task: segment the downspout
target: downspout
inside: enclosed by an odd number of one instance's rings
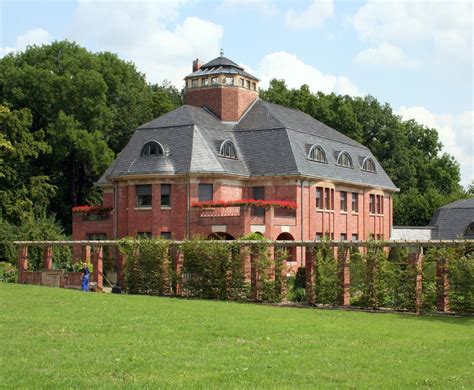
[[[186,238],[189,238],[190,232],[190,186],[190,176],[188,176],[188,178],[186,186],[186,205],[187,209],[186,218]]]
[[[113,236],[114,240],[117,240],[118,230],[118,184],[116,181],[114,184],[114,217]]]
[[[300,192],[301,216],[301,228],[300,239],[303,240],[304,238],[304,196],[303,192],[304,188],[304,182],[301,178],[300,181]],[[300,248],[301,255],[300,253],[301,259],[301,267],[305,266],[304,252],[304,248],[302,245]]]

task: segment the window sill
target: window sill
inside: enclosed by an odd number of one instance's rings
[[[134,210],[139,211],[143,211],[152,210],[152,206],[142,206],[140,207],[135,207]]]
[[[353,210],[352,215],[354,215],[358,216],[359,214],[359,212],[354,212]]]
[[[346,211],[340,211],[340,214],[342,215],[346,215],[349,213]]]
[[[161,206],[161,210],[171,210],[171,206]]]

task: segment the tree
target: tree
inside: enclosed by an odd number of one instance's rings
[[[439,140],[437,131],[426,127],[413,120],[405,121],[394,113],[389,104],[381,104],[373,96],[357,97],[343,96],[335,94],[311,93],[306,84],[297,89],[289,89],[283,80],[272,80],[267,90],[261,90],[260,95],[265,100],[301,110],[368,147],[381,164],[394,183],[400,190],[400,194],[395,197],[394,224],[423,225],[429,222],[434,211],[442,205],[466,196],[460,185],[460,174],[459,165],[451,155],[441,153],[442,146]]]
[[[20,144],[29,144],[28,138],[34,143],[27,147],[18,148],[8,135],[5,139],[0,138],[0,150],[2,154],[19,156],[25,153],[26,163],[18,170],[1,156],[0,165],[5,176],[5,182],[19,174],[19,179],[11,183],[17,192],[24,191],[21,197],[7,197],[3,204],[3,211],[10,222],[18,223],[18,211],[25,207],[21,202],[36,203],[27,197],[32,186],[37,185],[44,189],[49,185],[48,211],[57,214],[66,230],[71,231],[71,206],[93,202],[97,194],[93,184],[103,173],[114,157],[127,143],[134,129],[157,116],[169,111],[182,104],[180,93],[168,84],[150,86],[132,63],[121,60],[113,53],[91,53],[74,43],[62,41],[39,47],[30,45],[24,52],[8,55],[0,59],[0,103],[12,110],[17,118],[17,126],[22,126],[21,136],[26,137]],[[35,179],[28,184],[26,179],[31,177]],[[11,142],[14,151],[9,151]]]

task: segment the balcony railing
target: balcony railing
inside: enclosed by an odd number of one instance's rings
[[[200,217],[206,218],[207,217],[240,217],[241,215],[241,207],[227,207],[225,208],[204,208],[200,210]]]

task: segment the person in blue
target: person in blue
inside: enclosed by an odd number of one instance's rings
[[[90,272],[88,266],[88,264],[84,262],[83,264],[82,279],[81,278],[82,284],[82,291],[88,292],[89,290],[89,282]]]

